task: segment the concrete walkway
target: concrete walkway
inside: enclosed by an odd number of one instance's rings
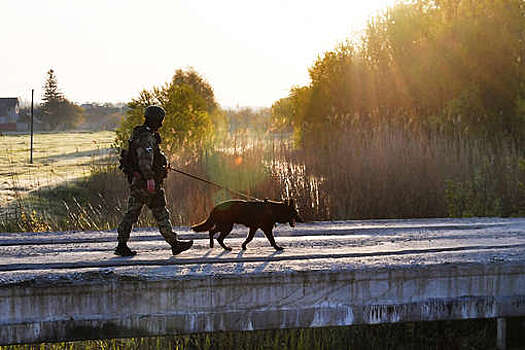
[[[233,248],[232,252],[225,251],[217,244],[210,250],[208,234],[193,234],[186,228],[175,228],[181,239],[195,239],[193,249],[174,258],[157,230],[136,230],[129,245],[140,253],[131,259],[114,256],[116,232],[0,233],[0,344],[6,344],[129,336],[301,327],[313,327],[373,323],[451,319],[525,316],[525,219],[442,219],[318,222],[299,224],[293,229],[283,225],[275,228],[276,240],[286,250],[277,253],[259,231],[245,252],[240,249],[248,230],[240,225],[224,241]]]

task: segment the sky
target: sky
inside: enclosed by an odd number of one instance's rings
[[[393,4],[395,0],[325,0],[321,1],[297,0],[145,0],[0,0],[0,97],[19,97],[26,102],[31,100],[31,89],[35,89],[35,99],[40,100],[48,69],[54,69],[59,88],[68,99],[79,104],[87,102],[127,102],[138,95],[141,90],[163,85],[170,80],[176,70],[192,67],[211,84],[217,101],[224,108],[247,107],[268,107],[281,98],[287,96],[292,87],[306,85],[309,81],[308,70],[318,57],[347,39],[359,37],[369,18]]]

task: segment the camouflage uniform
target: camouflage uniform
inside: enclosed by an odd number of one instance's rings
[[[127,244],[133,226],[137,221],[144,205],[148,206],[157,222],[160,232],[166,241],[172,248],[173,256],[192,247],[193,241],[179,241],[173,231],[169,216],[169,212],[166,208],[165,196],[162,184],[167,175],[167,159],[160,150],[159,146],[161,139],[157,131],[161,126],[166,112],[159,106],[148,106],[145,111],[145,125],[135,127],[129,142],[129,149],[122,152],[121,156],[121,167],[127,175],[130,186],[130,193],[127,211],[118,227],[118,245],[114,253],[123,256],[134,256],[136,252],[130,250]]]
[[[139,126],[134,129],[130,142],[134,147],[136,152],[136,162],[138,167],[130,185],[130,195],[128,201],[128,208],[117,230],[119,243],[127,243],[133,226],[137,221],[144,205],[148,206],[157,222],[160,232],[166,241],[171,245],[176,244],[176,235],[172,230],[172,226],[169,217],[169,212],[166,207],[166,203],[164,191],[162,185],[163,180],[166,175],[166,161],[159,148],[160,137],[147,126]],[[155,179],[155,193],[149,193],[146,189],[146,179]]]

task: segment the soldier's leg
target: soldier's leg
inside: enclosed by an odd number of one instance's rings
[[[164,192],[161,188],[161,190],[157,191],[151,199],[151,203],[147,203],[150,208],[159,228],[160,233],[164,238],[169,245],[174,245],[177,240],[176,233],[172,230],[172,226],[169,217],[169,212],[166,207],[166,204]]]
[[[157,222],[158,227],[161,234],[164,237],[165,241],[171,245],[175,244],[177,240],[176,233],[172,230],[172,226],[169,217],[169,212],[166,207],[156,207],[151,209],[153,215]]]
[[[172,247],[172,251],[174,255],[179,253],[190,248],[193,242],[194,241],[181,241],[177,240],[176,233],[172,230],[172,225],[169,218],[169,212],[166,207],[166,204],[164,192],[161,188],[152,196],[151,201],[147,203],[151,210],[153,215],[157,222],[158,227],[161,234],[164,238],[167,243]]]
[[[118,235],[118,245],[115,251],[116,254],[125,256],[134,255],[132,251],[127,247],[127,243],[129,239],[131,230],[132,230],[133,226],[137,222],[143,206],[144,202],[140,195],[135,191],[132,190],[128,199],[128,205],[127,210],[119,225],[117,229]]]

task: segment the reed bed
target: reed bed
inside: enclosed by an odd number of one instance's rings
[[[344,219],[485,216],[525,216],[525,163],[523,151],[513,146],[512,142],[503,140],[497,144],[482,139],[453,137],[437,133],[415,132],[397,128],[384,127],[372,131],[346,130],[328,142],[310,142],[301,148],[293,144],[291,134],[270,134],[256,135],[245,132],[223,137],[218,141],[198,152],[182,153],[172,158],[172,166],[256,198],[276,200],[294,198],[302,215],[308,220],[335,220]],[[118,169],[116,151],[91,164],[89,176],[59,185],[44,187],[25,195],[21,195],[9,204],[10,210],[0,212],[0,231],[114,230],[125,211],[128,191],[125,179]],[[233,197],[229,192],[171,171],[165,185],[168,204],[173,225],[190,225],[202,220],[216,203]],[[147,209],[136,226],[141,227],[155,226],[154,220]]]

